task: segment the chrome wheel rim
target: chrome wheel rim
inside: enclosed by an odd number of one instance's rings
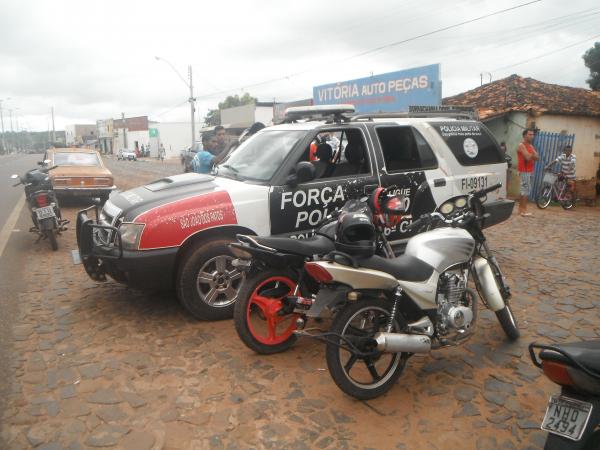
[[[213,307],[221,308],[226,307],[232,304],[236,301],[239,289],[244,278],[244,274],[232,265],[233,257],[225,255],[220,255],[206,261],[199,271],[196,280],[196,287],[198,295],[203,302]]]

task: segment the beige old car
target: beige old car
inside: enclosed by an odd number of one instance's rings
[[[60,197],[99,197],[103,203],[115,188],[112,173],[105,166],[98,152],[92,149],[80,148],[54,148],[47,150],[44,160],[49,160],[49,166],[58,166],[49,173],[56,194]]]

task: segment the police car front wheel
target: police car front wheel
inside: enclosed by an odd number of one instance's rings
[[[231,265],[234,258],[230,253],[228,248],[229,240],[213,240],[195,244],[184,256],[178,272],[177,283],[177,291],[180,302],[194,317],[200,320],[218,320],[232,318],[234,305],[238,295],[239,289],[244,278],[244,274]]]

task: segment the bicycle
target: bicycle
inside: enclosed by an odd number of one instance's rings
[[[562,174],[553,172],[549,169],[545,169],[542,183],[544,183],[536,201],[538,208],[542,209],[546,209],[552,200],[556,201],[566,210],[573,208],[575,205],[575,193],[568,188],[568,184],[566,179]]]

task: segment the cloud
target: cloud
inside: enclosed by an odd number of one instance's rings
[[[361,56],[354,55],[524,2],[520,0],[500,4],[492,1],[461,0],[456,2],[408,0],[401,2],[390,0],[375,2],[322,1],[284,2],[276,1],[248,2],[224,0],[214,3],[173,0],[168,2],[110,1],[99,3],[60,0],[52,2],[24,0],[5,3],[0,20],[0,98],[12,97],[4,106],[17,109],[30,128],[46,129],[50,106],[55,106],[57,128],[73,122],[88,122],[121,115],[148,115],[159,120],[188,120],[188,89],[168,65],[153,58],[158,55],[170,61],[185,78],[188,64],[193,66],[195,93],[199,98],[197,108],[201,116],[227,95],[248,92],[264,101],[273,99],[292,100],[312,96],[312,86],[440,62],[445,96],[478,86],[481,72],[491,72],[494,79],[517,73],[546,81],[584,87],[588,74],[580,56],[593,41],[507,70],[494,70],[594,35],[600,15],[600,10],[592,0],[566,4],[558,0],[545,0],[514,11]],[[253,86],[268,79],[277,81]]]

